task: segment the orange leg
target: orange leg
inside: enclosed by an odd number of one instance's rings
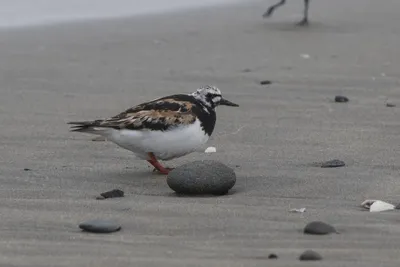
[[[173,169],[171,168],[166,168],[159,163],[155,156],[152,152],[148,153],[150,160],[147,160],[149,163],[155,167],[155,170],[157,170],[162,174],[168,175],[167,174]]]

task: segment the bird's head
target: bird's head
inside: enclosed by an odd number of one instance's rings
[[[238,107],[239,105],[229,101],[222,97],[221,91],[216,87],[214,86],[210,86],[206,85],[208,86],[203,86],[198,89],[194,92],[189,95],[191,95],[199,101],[206,106],[211,108],[214,109],[218,106],[222,105],[229,106],[233,106]]]

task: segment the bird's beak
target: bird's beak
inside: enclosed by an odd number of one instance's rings
[[[223,105],[230,106],[238,107],[239,105],[229,101],[223,98],[222,98],[219,103],[219,105]]]

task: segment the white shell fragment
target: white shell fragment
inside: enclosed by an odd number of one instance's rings
[[[305,59],[309,59],[310,57],[310,55],[308,54],[301,54],[300,56]]]
[[[299,209],[290,209],[289,212],[302,213],[304,213],[306,210],[306,208],[301,208]]]
[[[209,148],[205,148],[207,149],[203,152],[208,153],[215,153],[216,152],[216,148],[214,147],[207,147]]]
[[[370,207],[370,212],[379,212],[383,211],[394,210],[395,208],[395,206],[389,203],[378,200],[377,199]]]

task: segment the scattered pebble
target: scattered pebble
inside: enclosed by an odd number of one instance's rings
[[[322,256],[318,253],[312,250],[308,250],[304,252],[299,256],[299,260],[302,261],[313,261],[322,260]]]
[[[338,95],[339,96],[335,96],[335,102],[342,103],[348,102],[349,100],[346,96],[342,96]]]
[[[396,107],[396,104],[388,102],[387,104],[386,102],[386,106],[389,107]]]
[[[272,253],[273,254],[269,254],[268,259],[278,259],[278,256],[276,254]]]
[[[299,209],[290,209],[289,212],[302,213],[304,213],[306,210],[306,208],[301,208]]]
[[[395,208],[395,206],[391,204],[380,200],[377,200],[371,204],[370,207],[370,212],[379,212],[383,211],[394,210]]]
[[[272,83],[270,80],[264,80],[259,83],[262,85],[268,85]]]
[[[170,171],[167,177],[167,183],[169,187],[177,193],[188,194],[203,194],[222,195],[227,193],[236,183],[236,175],[234,170],[219,162],[210,160],[205,160],[203,161],[195,161],[180,166]]]
[[[333,159],[335,160],[332,160],[324,162],[321,163],[321,168],[332,168],[341,167],[345,166],[345,162],[342,161],[337,159]]]
[[[31,171],[31,169],[29,168],[24,168],[24,171]]]
[[[305,234],[320,235],[324,235],[334,233],[338,233],[338,231],[332,226],[326,223],[319,221],[314,221],[309,223],[305,226],[304,231]]]
[[[122,197],[124,196],[124,192],[122,190],[118,189],[113,189],[115,190],[108,191],[100,194],[101,197],[103,197],[103,199],[112,198],[117,198]],[[100,199],[102,198],[98,198],[96,199]]]
[[[215,153],[216,152],[216,148],[214,147],[208,147],[205,151],[205,153]]]
[[[109,233],[118,231],[122,228],[121,227],[118,223],[108,220],[94,219],[96,220],[92,220],[84,222],[78,225],[80,226],[78,227],[85,231],[96,233]]]

